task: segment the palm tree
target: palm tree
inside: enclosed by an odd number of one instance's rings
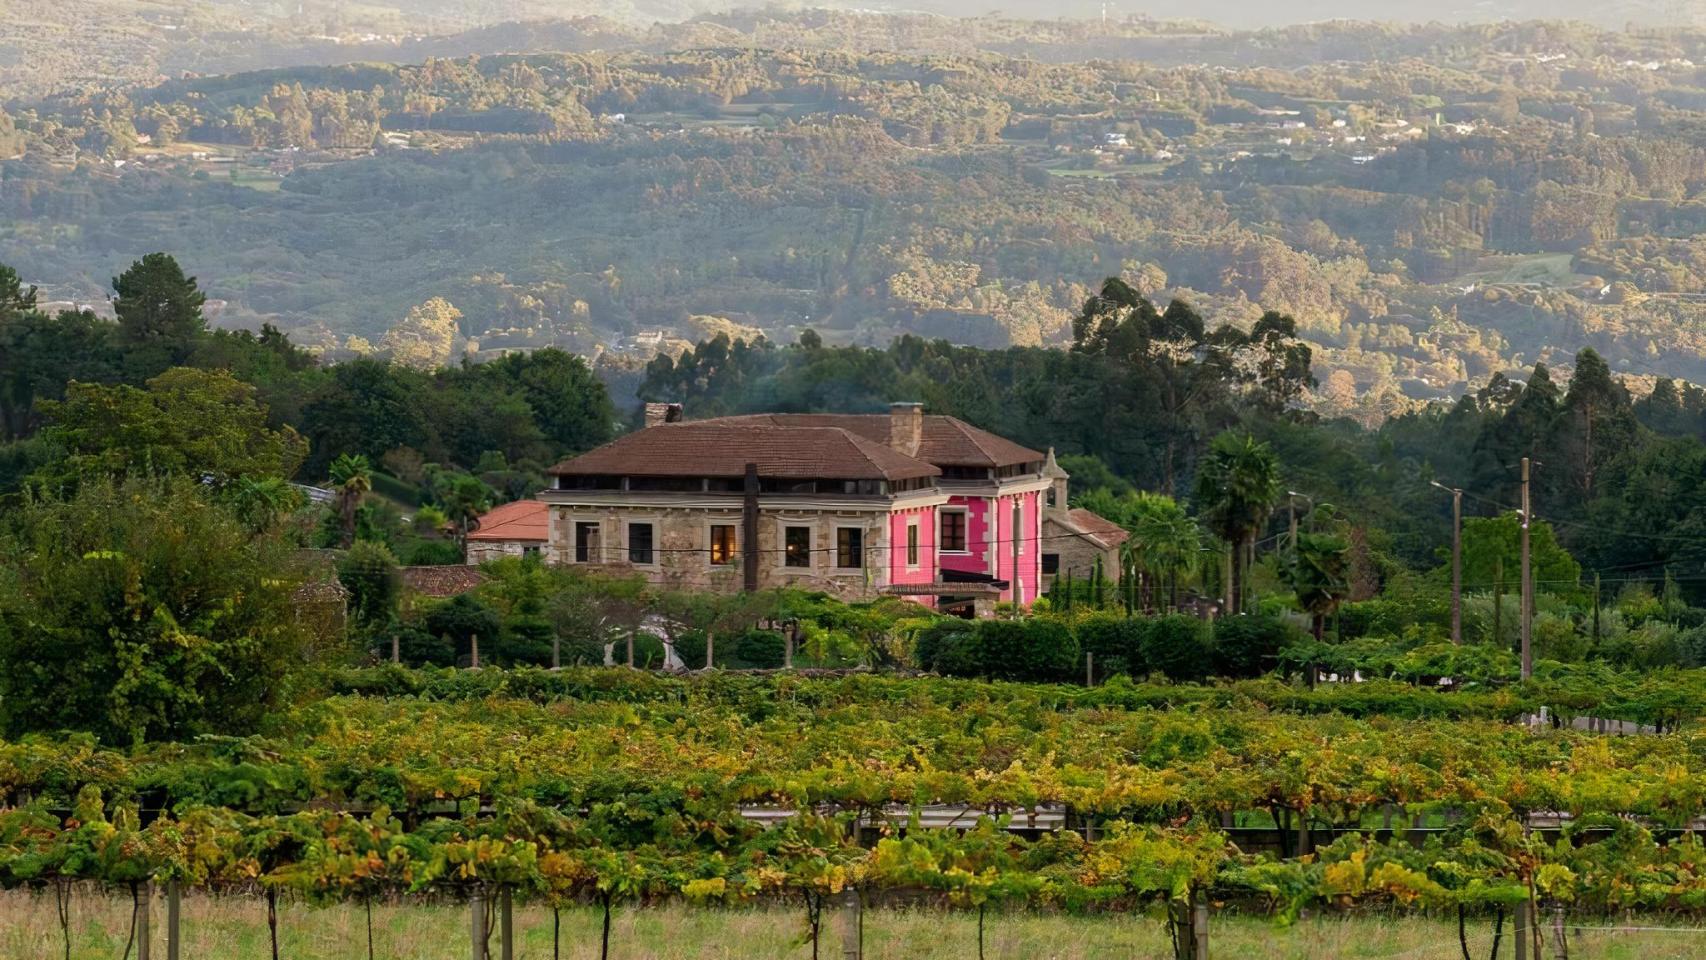
[[[1231,613],[1242,611],[1248,554],[1252,552],[1256,535],[1273,512],[1281,493],[1277,459],[1270,448],[1250,435],[1227,431],[1217,436],[1199,466],[1195,493],[1200,513],[1209,528],[1234,548],[1231,567],[1229,605]]]
[[[448,519],[456,526],[459,543],[464,543],[468,533],[478,526],[478,518],[493,507],[493,491],[483,482],[475,477],[467,475],[457,475],[440,491],[437,505]]]
[[[1349,542],[1338,534],[1302,532],[1298,536],[1296,546],[1282,570],[1282,575],[1296,594],[1299,606],[1311,615],[1313,635],[1317,641],[1322,639],[1326,618],[1333,613],[1349,593]]]
[[[1147,574],[1151,587],[1151,606],[1161,606],[1160,589],[1163,576],[1167,581],[1167,606],[1176,606],[1179,577],[1194,570],[1201,553],[1201,532],[1197,524],[1174,498],[1162,494],[1138,493],[1129,516],[1129,529],[1132,535],[1126,547],[1133,551],[1133,559]]]
[[[280,477],[239,477],[225,488],[225,496],[240,520],[254,534],[271,528],[288,515],[301,508],[305,500],[304,495],[288,481]]]
[[[343,528],[342,546],[348,547],[353,543],[356,525],[356,513],[364,497],[372,488],[372,473],[370,463],[364,455],[342,454],[330,464],[329,475],[336,493],[336,504]]]
[[[1106,489],[1094,489],[1073,501],[1076,506],[1089,510],[1121,526],[1130,534],[1120,551],[1121,576],[1141,585],[1137,599],[1145,606],[1160,606],[1160,587],[1164,577],[1169,581],[1170,600],[1176,601],[1178,578],[1194,569],[1201,551],[1201,533],[1196,523],[1175,499],[1164,494],[1145,492],[1130,492],[1117,496]]]

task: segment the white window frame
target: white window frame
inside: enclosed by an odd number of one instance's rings
[[[959,556],[972,556],[969,519],[970,509],[967,505],[941,506],[937,511],[937,532],[936,547],[938,555]],[[962,532],[962,541],[964,549],[953,550],[944,547],[945,540],[942,530],[942,518],[949,513],[957,513],[963,517]]]
[[[923,556],[924,552],[920,531],[920,522],[918,516],[908,517],[906,524],[907,539],[903,546],[905,553],[905,567],[910,573],[922,569]]]

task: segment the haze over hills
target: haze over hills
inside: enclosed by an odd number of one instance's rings
[[[225,325],[273,324],[334,357],[374,350],[414,307],[441,298],[454,308],[454,350],[483,355],[548,345],[635,356],[718,332],[790,340],[809,326],[833,341],[880,343],[906,332],[980,345],[1063,345],[1071,317],[1102,278],[1122,274],[1151,296],[1184,298],[1212,316],[1246,325],[1267,308],[1293,314],[1314,347],[1321,406],[1370,417],[1479,384],[1495,373],[1595,346],[1624,374],[1706,379],[1706,148],[1706,31],[1612,31],[1552,22],[1403,27],[1347,22],[1240,32],[1163,20],[1028,20],[817,11],[712,13],[669,24],[601,17],[471,26],[466,21],[533,9],[485,7],[456,21],[448,7],[410,23],[448,32],[349,37],[335,6],[269,19],[245,7],[202,7],[182,23],[142,4],[128,10],[174,43],[136,61],[83,48],[41,75],[42,59],[10,60],[20,79],[0,121],[0,256],[61,304],[99,304],[110,277],[147,250],[172,250],[209,288]],[[220,34],[202,27],[228,15],[264,26]],[[101,42],[145,37],[115,28]]]

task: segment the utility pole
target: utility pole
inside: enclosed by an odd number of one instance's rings
[[[1452,600],[1451,635],[1453,644],[1462,645],[1461,565],[1462,488],[1447,487],[1433,480],[1432,485],[1451,493],[1453,498],[1452,575]]]
[[[1533,669],[1531,644],[1533,597],[1533,581],[1531,568],[1530,527],[1532,516],[1530,493],[1530,458],[1524,457],[1521,461],[1521,592],[1520,631],[1521,680],[1531,679]]]

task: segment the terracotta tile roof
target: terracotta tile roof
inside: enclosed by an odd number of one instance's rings
[[[1121,545],[1130,537],[1129,532],[1119,525],[1088,510],[1077,508],[1068,510],[1068,517],[1071,524],[1080,530],[1093,536],[1112,547]]]
[[[519,500],[498,507],[482,515],[475,530],[467,535],[467,540],[494,541],[532,541],[543,542],[548,539],[548,508],[545,503],[535,500]]]
[[[399,573],[406,588],[415,593],[436,598],[446,598],[469,592],[486,579],[477,567],[469,565],[427,565],[423,566],[404,566],[399,568]]]
[[[917,458],[937,466],[970,466],[999,467],[1046,460],[1045,454],[1030,449],[953,417],[942,415],[925,415],[922,419],[922,436]],[[762,414],[723,418],[699,422],[766,423],[782,426],[832,426],[844,429],[886,446],[890,427],[890,415],[886,414]]]
[[[743,477],[747,463],[755,463],[761,477],[791,479],[870,479],[901,480],[940,475],[940,469],[835,424],[779,424],[756,418],[729,418],[664,424],[637,431],[587,453],[554,466],[547,472],[553,475],[621,475],[675,477]]]

